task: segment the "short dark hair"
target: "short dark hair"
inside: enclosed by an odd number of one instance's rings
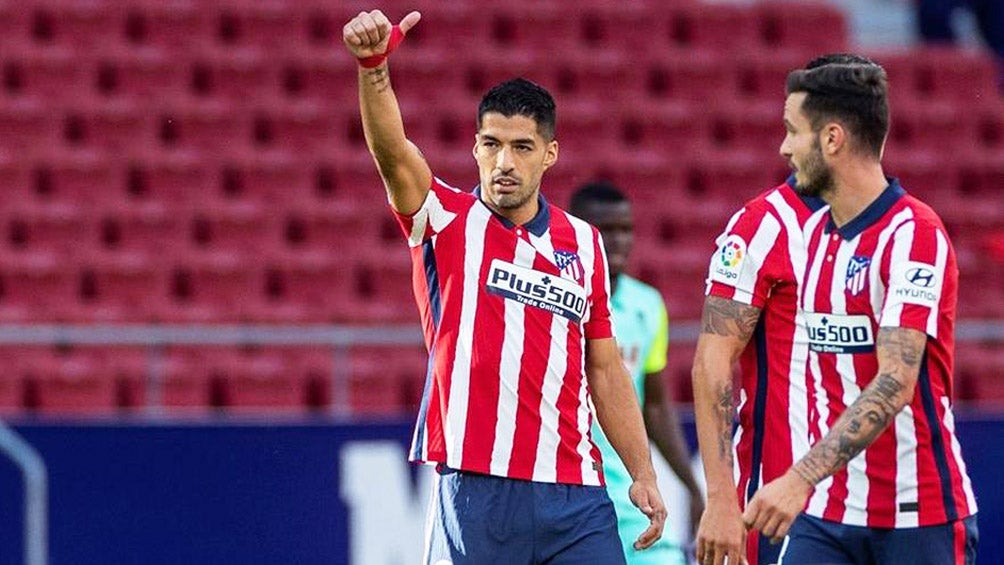
[[[480,131],[484,114],[491,112],[497,112],[508,118],[519,115],[531,118],[536,122],[539,134],[549,141],[554,139],[556,130],[556,106],[553,98],[547,90],[538,84],[522,78],[515,78],[499,84],[490,89],[481,100],[478,111],[477,127]]]
[[[569,204],[569,212],[576,216],[582,216],[584,208],[590,203],[613,204],[617,204],[628,201],[627,197],[617,186],[610,182],[604,180],[585,183],[575,190],[570,199]]]
[[[878,65],[874,61],[866,57],[860,55],[849,53],[831,53],[817,57],[806,64],[805,69],[813,69],[830,64],[845,64]]]
[[[881,66],[873,63],[828,63],[816,67],[792,71],[787,78],[786,93],[806,92],[806,96],[801,109],[809,118],[814,130],[818,131],[826,121],[833,120],[842,123],[873,157],[879,157],[889,128],[888,86],[886,72]]]

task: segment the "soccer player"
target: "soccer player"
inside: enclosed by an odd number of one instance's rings
[[[755,534],[747,537],[740,513],[759,487],[782,475],[808,448],[805,366],[808,353],[808,336],[798,308],[798,290],[805,264],[804,226],[811,214],[826,205],[820,198],[797,195],[793,176],[783,184],[759,194],[734,215],[716,241],[717,249],[711,259],[702,324],[693,371],[696,416],[708,494],[708,505],[698,532],[696,547],[699,562],[722,563],[727,556],[732,564],[745,558],[750,565],[777,563],[781,546]],[[733,402],[732,367],[739,358],[741,406],[738,425],[733,439]],[[809,61],[807,69],[831,63],[869,62],[853,54],[831,54]]]
[[[664,301],[656,289],[625,274],[633,242],[633,217],[630,202],[617,186],[607,182],[598,182],[581,185],[570,198],[569,212],[597,227],[602,236],[610,270],[612,316],[622,357],[633,379],[634,390],[640,401],[646,429],[649,436],[689,493],[691,519],[696,522],[703,512],[703,497],[691,470],[688,452],[673,402],[665,390],[662,373],[667,363],[668,319]],[[593,436],[603,456],[606,485],[618,515],[618,525],[628,564],[685,565],[686,556],[681,548],[665,538],[644,552],[633,548],[635,537],[648,526],[647,519],[634,508],[629,496],[631,477],[599,426],[594,423]]]
[[[807,265],[800,298],[809,336],[808,376],[811,450],[779,478],[762,487],[748,504],[743,517],[748,526],[777,541],[791,531],[781,555],[782,563],[850,563],[969,564],[975,561],[977,537],[975,500],[955,432],[951,406],[954,327],[958,274],[954,251],[939,217],[926,205],[905,192],[896,179],[885,177],[880,161],[889,125],[886,73],[876,64],[832,64],[788,74],[783,120],[787,131],[780,153],[793,166],[799,193],[820,196],[830,207],[813,216],[806,225]]]
[[[660,538],[666,514],[656,483],[641,413],[612,333],[606,260],[599,231],[549,203],[540,194],[541,175],[558,160],[554,101],[546,89],[519,78],[492,87],[479,104],[473,156],[479,169],[480,186],[471,193],[452,188],[434,176],[422,154],[405,136],[400,110],[389,79],[387,57],[422,16],[413,11],[393,28],[384,14],[377,10],[361,13],[343,27],[343,42],[359,62],[359,99],[366,141],[385,184],[390,204],[407,237],[414,264],[413,281],[430,361],[410,459],[438,465],[437,486],[431,503],[425,563],[624,563],[614,509],[603,485],[602,459],[591,437],[591,400],[611,442],[632,476],[631,499],[651,521],[635,542],[637,548],[648,548]]]

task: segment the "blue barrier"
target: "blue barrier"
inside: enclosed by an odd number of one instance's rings
[[[286,423],[240,422],[73,423],[19,422],[12,426],[41,453],[49,470],[49,552],[52,564],[264,564],[417,563],[427,483],[402,462],[411,427],[407,421],[344,424],[324,419]],[[1004,418],[968,413],[959,417],[958,430],[980,504],[980,564],[1001,563],[1004,558],[1004,516],[1004,484],[998,476],[1004,464]],[[0,476],[0,563],[23,563],[21,475],[10,462],[1,461]],[[693,424],[688,424],[688,434],[693,442]]]

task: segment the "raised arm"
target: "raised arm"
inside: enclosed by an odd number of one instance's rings
[[[913,398],[927,339],[923,332],[909,328],[888,327],[879,329],[876,337],[877,375],[838,419],[827,435],[813,446],[807,455],[793,465],[786,474],[762,488],[751,501],[744,516],[747,525],[774,539],[781,539],[786,535],[792,523],[804,506],[815,485],[844,468],[848,462],[873,443],[890,424],[896,416]]]
[[[413,214],[421,207],[431,186],[432,172],[418,148],[406,138],[399,106],[391,85],[386,57],[396,46],[396,42],[391,43],[393,27],[387,17],[379,10],[362,12],[343,27],[343,40],[350,53],[360,60],[358,74],[360,111],[366,140],[387,190],[391,206],[398,212],[405,215]],[[410,12],[397,27],[403,37],[421,18],[420,12]]]
[[[733,454],[732,443],[734,410],[732,368],[749,341],[759,319],[761,309],[731,299],[709,296],[705,300],[692,374],[693,384],[695,417],[708,494],[707,507],[699,525],[697,540],[697,558],[700,563],[722,564],[727,556],[729,564],[744,563],[745,547],[745,530],[738,503],[733,470]]]
[[[613,338],[587,340],[586,373],[599,422],[604,432],[633,479],[629,494],[632,501],[650,520],[650,525],[639,537],[635,544],[636,549],[643,549],[651,546],[661,537],[667,513],[656,483],[656,477],[651,461],[648,442],[638,402],[629,376]]]

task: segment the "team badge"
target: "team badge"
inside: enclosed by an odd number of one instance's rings
[[[871,258],[864,256],[852,256],[849,263],[845,279],[845,290],[854,296],[858,295],[866,286],[868,274],[868,268],[871,262]]]
[[[575,252],[554,250],[555,263],[559,270],[562,277],[568,279],[579,281],[584,277],[584,269],[578,255]]]

